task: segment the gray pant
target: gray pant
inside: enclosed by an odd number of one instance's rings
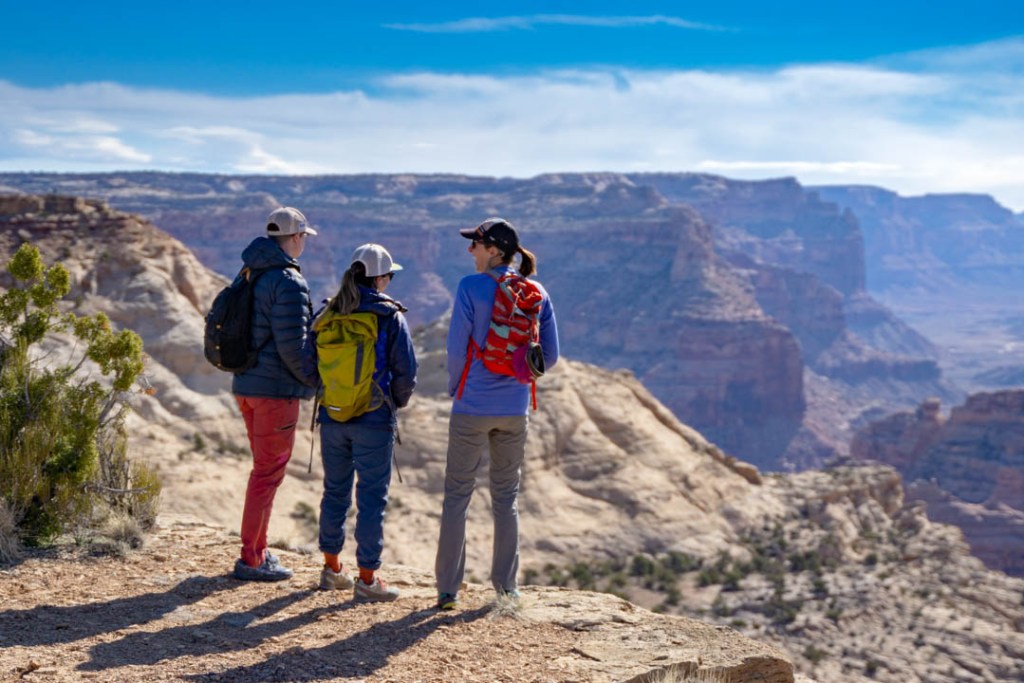
[[[494,522],[494,541],[490,581],[498,591],[516,590],[519,559],[519,543],[517,499],[528,428],[528,416],[494,417],[452,414],[450,420],[443,509],[435,571],[439,593],[456,594],[463,580],[465,568],[465,530],[469,504],[476,484],[476,473],[486,449],[490,447],[490,489]]]

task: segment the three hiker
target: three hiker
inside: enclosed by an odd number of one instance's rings
[[[352,589],[355,600],[390,601],[400,594],[377,576],[384,542],[383,530],[397,430],[397,410],[407,405],[416,384],[417,361],[402,305],[384,293],[396,273],[402,270],[383,246],[366,243],[355,250],[337,293],[316,316],[312,316],[308,289],[296,264],[308,234],[316,235],[298,209],[280,208],[268,218],[268,238],[257,238],[242,255],[249,268],[274,268],[253,281],[252,346],[259,351],[255,366],[235,376],[232,387],[246,420],[254,461],[242,522],[242,556],[235,565],[235,577],[246,580],[281,580],[293,574],[266,550],[266,533],[274,495],[291,454],[300,401],[318,393],[324,484],[319,523],[319,546],[324,558],[319,587],[326,590]],[[494,535],[491,581],[498,594],[518,598],[519,537],[517,499],[527,436],[530,401],[536,410],[535,379],[559,360],[555,314],[546,290],[530,277],[536,273],[536,257],[521,246],[516,228],[503,218],[490,218],[475,227],[461,230],[477,272],[459,281],[447,339],[448,390],[452,398],[442,514],[435,568],[439,609],[455,609],[465,570],[466,521],[478,470],[488,452]],[[358,576],[353,577],[339,561],[354,487],[357,507],[355,533]]]
[[[494,530],[491,581],[498,594],[518,598],[517,577],[519,558],[519,539],[517,499],[528,428],[528,415],[532,386],[514,375],[513,367],[499,375],[501,361],[489,362],[496,355],[492,338],[514,334],[508,325],[491,333],[502,296],[502,288],[536,273],[536,258],[520,245],[518,234],[512,224],[500,218],[489,218],[474,228],[460,230],[460,234],[471,241],[468,249],[477,273],[463,278],[457,288],[446,345],[449,395],[454,398],[450,420],[441,526],[435,566],[439,609],[455,609],[465,569],[466,520],[478,469],[487,450],[490,454],[489,474]],[[520,294],[534,301],[536,312],[527,318],[539,341],[543,367],[551,368],[557,361],[559,353],[555,314],[545,289],[530,280]],[[518,270],[512,263],[517,254],[521,258]]]
[[[248,271],[267,270],[252,282],[251,346],[259,351],[255,365],[233,376],[232,391],[244,418],[253,460],[247,488],[241,525],[241,556],[234,564],[234,577],[243,580],[275,581],[289,578],[293,573],[267,551],[267,532],[275,494],[283,479],[293,448],[300,401],[312,398],[315,390],[303,373],[302,366],[309,324],[312,314],[308,285],[299,271],[298,258],[303,252],[308,236],[317,234],[300,211],[288,206],[273,211],[267,219],[266,236],[254,239],[241,254]]]
[[[324,471],[324,490],[320,506],[319,546],[324,558],[319,587],[326,590],[354,588],[354,599],[364,601],[390,601],[398,597],[398,590],[389,586],[375,574],[380,567],[383,544],[383,525],[392,470],[393,451],[397,432],[397,409],[406,406],[416,385],[416,357],[402,305],[383,293],[401,267],[381,245],[365,244],[355,250],[338,292],[314,320],[310,331],[315,343],[306,345],[307,372],[318,372],[322,387],[320,398],[321,449]],[[355,532],[358,575],[354,580],[343,567],[338,556],[344,545],[347,514],[351,505],[354,478],[357,510]]]

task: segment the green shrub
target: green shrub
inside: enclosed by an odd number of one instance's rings
[[[809,645],[803,652],[803,656],[814,664],[817,664],[827,657],[827,652],[813,645]]]
[[[4,564],[12,562],[20,557],[20,545],[15,522],[13,515],[9,509],[5,500],[0,497],[0,564]]]
[[[58,311],[58,301],[70,291],[70,275],[60,263],[45,269],[37,248],[24,243],[6,265],[15,285],[0,294],[0,494],[22,541],[30,545],[47,544],[63,533],[105,517],[104,510],[124,512],[147,526],[155,519],[159,484],[153,472],[127,459],[126,452],[127,435],[124,426],[127,393],[143,369],[142,341],[130,329],[115,333],[106,315],[81,316]],[[45,367],[31,351],[51,332],[71,332],[78,340],[82,355],[57,362],[48,357]],[[106,380],[93,379],[79,372],[86,360],[94,362]]]
[[[677,575],[686,573],[700,568],[702,563],[700,559],[679,551],[670,551],[662,561],[663,566],[669,569]]]
[[[653,559],[644,555],[635,555],[632,560],[631,569],[632,576],[650,576],[654,574],[656,565]]]

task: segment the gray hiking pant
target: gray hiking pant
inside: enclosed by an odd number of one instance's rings
[[[528,428],[528,416],[495,417],[452,414],[450,420],[444,496],[439,542],[435,566],[438,592],[456,594],[463,580],[465,568],[465,533],[468,508],[475,487],[477,470],[488,447],[490,451],[490,490],[494,523],[494,539],[491,572],[491,582],[498,591],[516,590],[519,559],[519,540],[517,499]]]

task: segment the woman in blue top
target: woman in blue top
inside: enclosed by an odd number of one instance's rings
[[[417,366],[413,345],[401,304],[383,293],[400,267],[384,248],[375,244],[365,244],[356,249],[337,294],[317,317],[311,328],[318,329],[317,322],[323,316],[347,316],[353,313],[369,312],[377,315],[378,333],[374,347],[375,365],[373,380],[382,394],[374,404],[376,408],[342,422],[334,420],[325,407],[320,409],[324,491],[320,507],[319,546],[325,557],[320,586],[327,590],[353,588],[355,600],[386,601],[397,599],[399,593],[374,574],[380,568],[383,545],[383,523],[388,496],[397,423],[396,409],[406,406],[415,388]],[[344,544],[346,517],[351,504],[353,481],[356,477],[357,512],[355,534],[359,575],[354,581],[341,565],[339,555]],[[306,362],[307,372],[317,365],[315,355]],[[312,354],[316,354],[316,344],[309,344]]]
[[[457,289],[447,340],[447,362],[449,394],[454,398],[450,421],[443,509],[435,568],[439,609],[455,609],[465,569],[465,529],[468,507],[475,485],[476,471],[487,448],[490,453],[490,487],[494,525],[494,543],[490,581],[499,595],[518,597],[517,582],[519,547],[517,498],[527,435],[530,386],[511,376],[488,371],[479,355],[471,352],[471,338],[479,350],[485,347],[498,285],[497,278],[516,270],[512,259],[520,256],[519,275],[527,277],[536,273],[536,257],[520,245],[517,232],[509,221],[492,217],[474,228],[459,231],[463,237],[472,240],[468,249],[478,273],[462,278]],[[546,291],[534,281],[543,298],[539,314],[539,340],[546,369],[555,366],[559,353],[555,314]]]

